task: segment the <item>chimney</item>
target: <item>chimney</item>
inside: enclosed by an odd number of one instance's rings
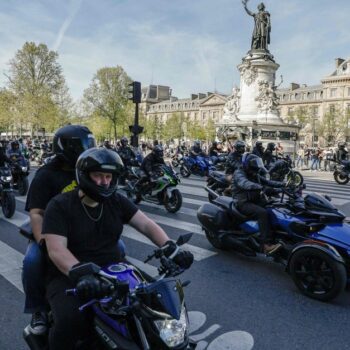
[[[338,68],[345,60],[341,58],[336,58],[335,61],[336,68]]]
[[[290,88],[292,91],[296,89],[300,88],[300,85],[296,83],[291,83],[290,86]]]
[[[193,100],[198,99],[198,95],[196,94],[191,94],[191,100]]]
[[[207,95],[203,93],[198,93],[198,99],[202,99],[206,97],[207,97]]]

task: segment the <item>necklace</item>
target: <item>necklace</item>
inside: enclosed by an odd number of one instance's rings
[[[89,213],[85,205],[82,200],[80,201],[84,210],[86,214],[92,221],[97,222],[101,219],[103,212],[103,204],[102,202],[101,209],[99,216],[97,218],[93,218]]]

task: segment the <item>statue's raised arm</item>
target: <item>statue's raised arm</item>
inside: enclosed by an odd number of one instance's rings
[[[254,17],[254,13],[250,11],[247,7],[247,4],[248,0],[242,0],[243,6],[244,4],[244,9],[246,10],[247,14]]]

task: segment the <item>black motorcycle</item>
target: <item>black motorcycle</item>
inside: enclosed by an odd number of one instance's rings
[[[176,277],[184,271],[164,254],[164,249],[158,248],[150,255],[145,262],[155,258],[160,260],[159,276],[153,278],[128,263],[117,263],[101,268],[90,262],[73,269],[72,273],[77,277],[87,274],[92,274],[100,279],[103,291],[99,297],[91,300],[80,307],[81,311],[88,308],[92,310],[93,320],[93,331],[90,338],[77,345],[76,349],[85,349],[88,344],[90,349],[103,350],[111,349],[130,350],[188,350],[196,348],[196,344],[189,339],[189,321],[184,296],[183,288],[188,285],[188,281],[183,283]],[[27,325],[24,331],[24,337],[31,350],[47,350],[47,336],[37,336],[30,333]],[[193,234],[188,234],[179,237],[177,244],[180,246],[188,242]],[[67,297],[74,297],[80,294],[78,289],[66,290]]]
[[[5,167],[0,167],[0,204],[2,208],[3,213],[6,218],[10,218],[14,215],[16,208],[16,202],[12,187],[12,178],[11,171],[9,168]]]
[[[334,178],[337,183],[343,185],[347,184],[350,180],[350,161],[340,161],[340,163],[335,166],[335,169],[333,175]]]
[[[29,187],[29,183],[28,179],[29,171],[28,161],[23,157],[18,157],[20,158],[14,159],[10,165],[13,181],[13,188],[18,190],[18,193],[22,196],[26,195]]]
[[[303,185],[304,179],[301,173],[293,169],[293,162],[290,156],[287,156],[283,158],[278,160],[272,164],[268,170],[269,171],[270,179],[274,181],[287,181],[287,183],[291,184],[297,187]]]
[[[226,189],[230,186],[230,182],[226,180],[226,176],[223,172],[215,171],[210,171],[207,180],[207,184],[204,189],[208,192],[208,198],[211,203],[217,196],[223,196],[224,194],[225,189]],[[211,191],[214,191],[216,195],[214,196]]]

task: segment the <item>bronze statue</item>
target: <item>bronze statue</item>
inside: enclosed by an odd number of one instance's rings
[[[269,12],[265,11],[265,6],[263,2],[258,5],[258,12],[256,13],[251,12],[247,7],[248,0],[242,0],[242,2],[246,11],[250,16],[254,17],[255,24],[253,32],[252,39],[251,49],[262,49],[268,51],[268,44],[270,44],[270,35],[271,27],[270,16]]]

